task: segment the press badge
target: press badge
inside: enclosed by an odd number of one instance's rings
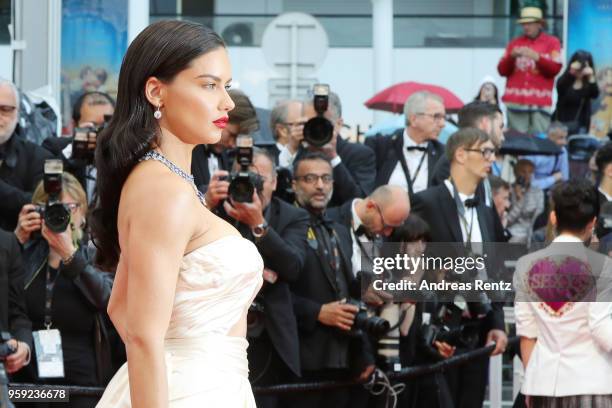
[[[59,330],[55,329],[34,331],[33,336],[36,355],[36,359],[38,367],[38,376],[41,378],[64,378],[64,366],[61,339]]]

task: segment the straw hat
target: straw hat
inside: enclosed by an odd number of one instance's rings
[[[520,17],[517,21],[517,24],[530,23],[535,22],[539,22],[543,21],[543,14],[541,9],[537,7],[525,7],[521,10]]]

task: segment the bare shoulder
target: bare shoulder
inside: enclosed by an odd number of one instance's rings
[[[193,187],[178,176],[170,171],[161,163],[149,161],[138,164],[133,170],[127,179],[121,192],[118,221],[119,234],[123,235],[130,230],[135,230],[134,226],[138,224],[138,230],[148,234],[148,239],[153,239],[159,235],[168,236],[186,242],[198,232],[194,226],[198,224],[198,216],[202,213],[197,210],[197,199]]]

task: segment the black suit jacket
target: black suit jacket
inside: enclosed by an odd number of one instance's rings
[[[307,248],[305,263],[299,278],[291,286],[293,295],[293,304],[300,333],[300,350],[302,369],[311,371],[332,368],[348,368],[349,358],[348,354],[350,337],[338,329],[321,324],[317,319],[322,305],[331,302],[340,300],[335,283],[336,273],[319,251],[317,239],[311,241]],[[349,231],[340,224],[333,222],[332,227],[336,234],[341,260],[341,272],[348,288],[352,279],[351,261],[350,257],[352,251]],[[330,355],[331,349],[335,352]]]
[[[25,271],[23,266],[20,248],[15,235],[6,231],[0,229],[0,330],[7,331],[15,338],[28,344],[33,353],[32,331],[32,324],[27,314],[24,287]]]
[[[463,242],[463,238],[456,203],[447,186],[443,184],[433,187],[416,194],[411,197],[412,212],[418,215],[428,223],[432,242]],[[487,207],[481,200],[476,209],[482,236],[484,242],[505,242],[503,228],[493,208]],[[493,302],[492,307],[493,309],[485,319],[484,330],[495,329],[504,330],[503,304]]]
[[[41,147],[23,139],[14,134],[0,149],[4,151],[0,153],[0,228],[10,231],[15,229],[20,211],[24,204],[30,203],[32,194],[38,183],[43,177],[45,159],[54,158],[49,152]]]
[[[352,204],[353,200],[349,200],[340,206],[331,208],[328,209],[326,213],[328,217],[334,221],[339,223],[345,227],[350,231],[352,228]],[[352,237],[352,233],[348,236]]]
[[[407,166],[403,152],[403,138],[404,128],[397,130],[392,136],[382,135],[377,135],[366,139],[365,144],[374,150],[376,157],[376,187],[387,184],[393,172],[399,161],[403,162]],[[428,188],[432,185],[433,170],[438,160],[444,156],[444,146],[438,140],[431,140],[428,145],[427,155],[428,163]],[[412,184],[408,181],[409,194],[412,195]]]
[[[204,193],[206,193],[211,176],[208,165],[208,160],[209,154],[207,145],[197,145],[192,152],[192,159],[191,170],[194,178],[194,182],[198,189]],[[225,150],[219,157],[219,169],[229,171],[231,166],[230,159]]]
[[[305,262],[307,241],[306,237],[309,220],[308,212],[277,199],[273,198],[265,214],[270,228],[265,236],[258,240],[254,239],[249,228],[241,224],[237,226],[244,237],[253,241],[257,247],[263,259],[265,267],[270,269],[278,274],[278,280],[273,284],[265,282],[260,292],[264,308],[265,322],[265,328],[277,352],[293,373],[299,376],[301,372],[300,366],[299,347],[296,321],[292,306],[292,299],[289,284],[297,280]]]
[[[356,198],[361,198],[366,196],[374,190],[375,178],[376,160],[374,154],[370,148],[362,144],[358,143],[349,142],[338,136],[336,150],[342,162],[333,168],[334,185],[334,189],[332,197],[328,205],[332,207],[341,205],[347,201]],[[300,146],[295,160],[305,154],[306,150]]]

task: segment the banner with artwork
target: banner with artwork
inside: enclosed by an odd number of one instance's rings
[[[116,98],[119,72],[122,59],[127,47],[128,0],[62,0],[62,25],[61,54],[62,74],[61,78],[62,94],[62,109],[63,125],[66,132],[70,132],[73,102],[84,92],[93,91],[105,92]]]
[[[567,13],[566,55],[568,60],[574,52],[581,49],[591,52],[596,70],[596,76],[600,91],[600,96],[592,105],[592,116],[590,133],[602,138],[608,136],[612,137],[612,7],[612,0],[568,0]]]

